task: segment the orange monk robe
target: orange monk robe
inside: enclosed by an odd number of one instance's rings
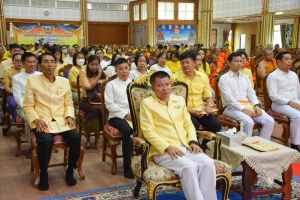
[[[217,62],[217,67],[213,68],[212,67],[211,75],[213,75],[218,74],[219,70],[220,72],[223,66],[220,62]],[[215,81],[216,77],[209,77],[210,81],[211,88],[214,90],[215,90]]]
[[[225,55],[226,53],[226,61],[228,57],[229,57],[230,53],[227,49]]]
[[[221,52],[219,56],[220,58],[221,56],[224,60],[225,62],[227,59],[226,54],[223,52]]]
[[[218,63],[219,61],[222,65],[222,70],[224,67],[225,61],[223,57],[219,56],[218,59]]]
[[[272,59],[269,63],[266,68],[266,74],[268,74],[268,73],[273,71],[274,70],[278,68],[278,66],[276,62],[275,58],[272,58]],[[261,85],[261,89],[263,89],[262,84]]]
[[[246,61],[244,67],[249,68],[247,69],[251,69],[251,66],[249,61]]]

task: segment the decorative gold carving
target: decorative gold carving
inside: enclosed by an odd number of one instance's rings
[[[157,71],[155,70],[153,70],[148,73],[143,75],[137,79],[136,78],[133,82],[133,84],[137,84],[141,85],[146,83],[148,86],[149,87],[151,87],[150,80],[151,75],[155,72]]]
[[[298,44],[299,38],[298,39],[299,31],[299,20],[300,18],[294,18],[293,30],[292,43],[292,48],[298,48]]]

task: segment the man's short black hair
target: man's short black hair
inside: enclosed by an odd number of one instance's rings
[[[145,47],[149,48],[152,46],[148,45]]]
[[[283,56],[287,54],[290,54],[290,52],[286,51],[285,51],[278,53],[276,56],[276,63],[278,60],[282,61]]]
[[[153,87],[154,85],[154,84],[157,78],[163,78],[168,77],[170,80],[170,78],[169,74],[163,71],[158,71],[154,73],[153,73],[150,78],[150,82]]]
[[[34,57],[35,59],[35,55],[33,53],[29,52],[25,52],[22,56],[22,62],[24,63],[26,59],[26,58],[30,57]]]
[[[10,44],[9,47],[10,51],[14,49],[15,48],[19,48],[20,50],[20,46],[18,44],[14,43],[15,44]]]
[[[158,49],[163,49],[163,47],[160,43],[160,45],[158,45]]]
[[[56,61],[56,59],[54,55],[50,53],[44,53],[38,57],[38,63],[41,64],[43,60],[43,57],[49,55],[47,56],[51,56],[55,59],[53,60]]]
[[[72,47],[76,48],[80,46],[76,45],[78,44],[74,44]]]
[[[194,62],[196,59],[196,55],[190,52],[185,52],[180,55],[180,59],[181,61],[187,58],[191,58]]]
[[[237,52],[234,52],[229,55],[227,60],[230,62],[233,60],[233,57],[241,57],[241,54]]]
[[[46,43],[45,45],[44,43],[44,48],[49,48],[50,45]]]
[[[128,64],[128,61],[124,58],[120,58],[116,60],[115,59],[114,65],[117,70],[117,66],[121,64],[126,63]]]
[[[12,57],[13,62],[15,58],[15,56],[19,56],[18,55],[22,57],[23,56],[19,53],[14,54]]]

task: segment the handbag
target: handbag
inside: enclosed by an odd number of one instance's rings
[[[87,98],[91,101],[94,102],[101,102],[101,100],[97,99],[97,96],[101,93],[100,89],[101,83],[97,83],[95,87],[91,90],[86,91]]]

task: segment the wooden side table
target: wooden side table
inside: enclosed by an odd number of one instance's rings
[[[292,189],[291,182],[293,174],[292,171],[292,164],[282,175],[282,180],[284,181],[274,180],[274,182],[283,187],[256,191],[252,191],[251,187],[252,187],[253,184],[257,183],[258,178],[257,177],[257,173],[244,161],[241,163],[243,167],[243,171],[232,172],[232,175],[235,176],[242,175],[242,179],[243,191],[242,191],[237,188],[231,185],[231,189],[242,196],[244,200],[251,200],[253,196],[261,195],[280,192],[282,193],[282,199],[285,200],[289,200],[291,199],[291,195]]]

